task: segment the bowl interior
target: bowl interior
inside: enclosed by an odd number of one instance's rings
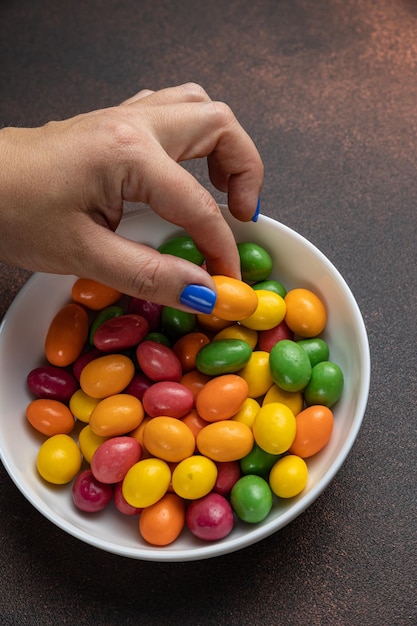
[[[161,561],[183,561],[207,558],[237,550],[263,539],[286,525],[310,505],[329,483],[342,465],[356,438],[363,418],[369,390],[370,368],[369,347],[363,319],[351,291],[337,270],[321,252],[297,233],[268,217],[261,216],[256,224],[236,221],[225,209],[224,214],[238,241],[256,242],[268,250],[274,261],[274,276],[288,288],[305,287],[313,289],[325,301],[328,312],[328,322],[323,337],[330,345],[330,358],[341,366],[345,377],[343,396],[334,408],[335,426],[331,441],[323,450],[308,461],[309,477],[306,489],[296,498],[275,503],[272,511],[264,522],[253,526],[238,522],[231,534],[222,541],[209,543],[198,540],[186,531],[170,547],[158,548],[146,544],[139,536],[136,517],[124,516],[111,506],[99,514],[90,515],[81,513],[73,506],[70,486],[54,487],[39,479],[35,465],[38,448],[44,438],[32,430],[25,420],[25,408],[32,398],[26,387],[26,377],[29,371],[44,361],[43,344],[49,323],[59,308],[69,300],[74,276],[65,277],[38,273],[32,276],[14,300],[0,327],[0,451],[3,464],[16,485],[30,502],[48,519],[62,529],[81,540],[109,552],[137,559]],[[117,231],[127,238],[156,247],[166,239],[180,233],[180,229],[162,220],[146,207],[127,215]]]

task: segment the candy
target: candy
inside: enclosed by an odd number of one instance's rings
[[[144,417],[144,411],[142,403],[134,395],[124,394],[115,394],[102,399],[93,410],[90,417],[89,424],[94,433],[101,436],[108,437],[112,437],[125,434],[138,427]]]
[[[241,242],[237,244],[240,260],[242,279],[248,283],[267,280],[273,268],[273,262],[271,257],[267,250],[261,246],[252,242]]]
[[[82,351],[88,336],[88,316],[84,308],[75,303],[70,303],[61,308],[52,320],[48,329],[45,341],[45,355],[48,361],[53,365],[61,367],[65,367],[71,364],[78,358]]]
[[[236,374],[225,374],[211,379],[204,386],[197,396],[196,401],[196,408],[200,416],[207,421],[211,422],[228,419],[240,410],[244,402],[248,396],[248,385],[246,381]]]
[[[286,306],[286,311],[285,320],[289,328],[298,335],[306,338],[318,336],[324,329],[327,319],[327,314],[325,306],[321,299],[309,289],[299,288],[288,291],[284,299]]]
[[[249,285],[242,281],[232,278],[224,276],[212,276],[217,292],[217,299],[213,311],[213,315],[217,316],[223,320],[227,320],[235,322],[243,320],[247,318],[256,310],[258,303],[258,298],[256,293]]]
[[[149,420],[144,428],[143,437],[143,442],[146,450],[156,457],[169,462],[178,462],[190,456],[194,453],[195,445],[195,438],[190,428],[183,422],[175,418],[167,416],[160,416]]]
[[[254,290],[254,292],[258,298],[258,303],[256,308],[252,314],[241,320],[241,324],[246,327],[258,331],[262,331],[271,329],[281,323],[284,318],[286,310],[285,300],[280,295],[268,290]]]
[[[273,381],[283,390],[293,392],[303,390],[307,385],[310,379],[312,370],[310,360],[306,352],[297,342],[290,340],[281,340],[271,349],[270,356],[270,365]]]
[[[143,395],[142,401],[144,410],[149,417],[168,416],[178,418],[183,417],[193,409],[194,401],[194,397],[192,391],[187,387],[179,382],[171,381],[162,381],[153,384],[147,388]]]
[[[212,459],[217,462],[226,462],[238,460],[247,454],[252,448],[254,441],[252,430],[247,426],[240,422],[226,419],[209,424],[201,430],[197,437],[197,447],[200,453]]]
[[[205,456],[197,455],[192,455],[182,460],[175,468],[172,474],[172,485],[175,492],[181,497],[188,500],[194,500],[202,497],[211,492],[215,484],[217,476],[217,468],[215,463],[210,459]]]
[[[127,314],[125,315],[118,315],[110,318],[100,324],[94,334],[93,341],[96,348],[104,352],[119,352],[131,347],[135,347],[145,336],[148,333],[149,325],[145,318],[139,315],[133,314]]]
[[[183,529],[185,524],[185,504],[182,498],[175,494],[167,493],[160,500],[144,509],[139,518],[139,531],[144,540],[152,545],[159,546],[166,546],[173,542],[179,535]]]
[[[342,370],[337,364],[329,361],[323,361],[318,363],[313,367],[310,379],[308,384],[304,390],[304,398],[307,405],[322,404],[330,408],[338,401],[343,391],[344,379]]]
[[[253,433],[256,443],[266,452],[273,454],[281,454],[287,451],[291,445],[295,437],[296,431],[296,422],[294,414],[286,405],[279,403],[269,403],[261,407],[256,415],[253,425]]]
[[[48,482],[59,485],[68,483],[73,480],[78,473],[80,469],[82,461],[82,456],[79,448],[74,440],[68,434],[56,434],[46,439],[42,444],[39,450],[36,461],[37,470],[42,478]]]
[[[198,250],[192,238],[188,235],[176,237],[165,242],[159,246],[158,251],[164,254],[170,254],[187,260],[197,265],[201,265],[204,260],[203,256]]]
[[[39,398],[47,398],[56,400],[67,403],[78,388],[78,383],[72,374],[68,371],[59,367],[48,365],[35,368],[28,373],[27,382],[28,386],[31,392]]]
[[[274,494],[282,498],[292,498],[299,494],[306,486],[308,478],[308,468],[306,462],[298,456],[294,455],[286,455],[273,466],[269,475],[269,484]]]
[[[100,399],[122,392],[132,380],[135,372],[134,364],[130,358],[121,354],[113,354],[99,357],[87,363],[82,370],[80,376],[80,385],[82,390],[91,397]]]
[[[273,502],[271,489],[265,479],[256,475],[247,475],[240,478],[234,486],[231,493],[231,505],[237,516],[242,520],[250,524],[258,523],[267,517],[272,507]]]
[[[109,484],[114,484],[122,481],[130,467],[139,461],[142,454],[142,450],[138,441],[132,437],[119,436],[108,439],[97,448],[91,460],[91,470],[95,478],[102,483]]]
[[[121,306],[113,305],[100,310],[97,314],[93,320],[90,327],[89,334],[89,341],[90,345],[94,346],[94,337],[97,329],[105,322],[113,318],[124,314],[124,310]]]
[[[333,431],[334,419],[332,411],[325,406],[318,405],[308,407],[296,415],[296,435],[288,451],[303,458],[312,456],[321,450],[329,441]]]
[[[72,487],[72,493],[74,504],[82,511],[90,513],[94,513],[102,510],[108,505],[112,498],[113,492],[111,485],[101,483],[93,474],[91,470],[87,469],[79,474],[75,480]]]
[[[237,372],[246,365],[251,357],[252,351],[250,346],[246,341],[239,339],[220,339],[202,347],[196,356],[196,366],[198,370],[205,374],[212,376]]]
[[[56,400],[38,398],[32,401],[26,408],[26,416],[30,424],[37,430],[44,435],[51,436],[57,434],[70,434],[75,425],[74,417],[67,405]]]
[[[92,514],[106,507],[112,498],[119,514],[139,518],[138,529],[145,542],[161,547],[174,542],[184,528],[204,541],[216,541],[230,534],[236,519],[255,525],[267,517],[275,499],[295,497],[308,485],[308,459],[319,453],[332,437],[334,417],[329,407],[339,400],[343,390],[343,374],[339,366],[330,360],[329,344],[319,335],[327,319],[323,301],[309,289],[286,290],[282,284],[269,277],[272,269],[268,253],[256,244],[245,242],[239,245],[243,282],[226,276],[213,276],[218,298],[212,315],[187,313],[137,298],[130,298],[95,282],[79,278],[72,289],[73,302],[57,313],[65,320],[73,314],[75,329],[62,324],[64,337],[54,331],[52,345],[65,347],[65,366],[43,365],[29,372],[26,383],[36,398],[27,406],[27,419],[46,439],[39,450],[37,465],[40,476],[51,483],[62,484],[73,481],[72,494],[76,507]],[[202,264],[202,258],[189,237],[173,240],[161,250]],[[82,457],[89,468],[80,472]],[[91,320],[89,328],[77,318]],[[65,336],[75,339],[69,348]],[[84,427],[74,429],[78,421]]]
[[[154,382],[163,381],[174,381],[179,382],[182,375],[181,363],[174,351],[170,348],[158,342],[150,340],[145,340],[139,344],[136,350],[136,356],[140,367],[145,374]]]
[[[214,541],[222,539],[228,535],[232,530],[234,525],[233,512],[231,505],[226,498],[217,493],[210,493],[201,499],[191,502],[186,513],[186,524],[190,531],[198,538],[208,541]]]
[[[82,305],[89,309],[97,311],[105,308],[116,303],[120,299],[122,294],[118,291],[112,288],[90,279],[83,278],[79,278],[74,283],[71,294],[73,301]]]

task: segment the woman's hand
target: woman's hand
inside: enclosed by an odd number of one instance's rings
[[[263,179],[263,165],[255,146],[226,104],[212,101],[201,87],[192,83],[155,92],[144,90],[118,106],[83,114],[64,121],[51,122],[40,128],[5,128],[0,131],[0,261],[32,270],[89,277],[131,295],[187,310],[200,300],[187,297],[195,288],[183,290],[190,285],[202,287],[199,308],[210,311],[215,301],[214,287],[209,273],[240,277],[239,259],[233,236],[211,194],[178,163],[207,156],[210,178],[216,188],[227,193],[229,209],[236,218],[249,222],[255,215]],[[122,217],[124,201],[147,203],[159,216],[187,230],[206,259],[209,272],[181,259],[161,254],[151,248],[127,240],[114,233]]]

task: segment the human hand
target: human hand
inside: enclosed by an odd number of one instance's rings
[[[33,129],[5,128],[0,131],[0,153],[4,156],[0,174],[0,260],[32,270],[89,277],[128,294],[186,310],[197,307],[186,286],[196,286],[201,296],[200,306],[208,313],[215,301],[214,285],[209,273],[240,277],[239,259],[233,235],[211,194],[178,163],[185,160],[206,157],[211,181],[216,188],[227,193],[229,209],[235,217],[247,222],[254,217],[263,180],[263,166],[256,148],[227,105],[212,101],[199,85],[187,84],[155,92],[144,90],[118,106],[95,111]],[[122,217],[124,201],[147,203],[159,216],[187,230],[206,259],[208,272],[182,259],[160,254],[151,248],[125,239],[114,233]]]

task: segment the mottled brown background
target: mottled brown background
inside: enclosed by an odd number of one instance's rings
[[[132,561],[98,551],[61,532],[30,506],[1,467],[0,576],[0,623],[7,625],[184,625],[409,625],[417,623],[416,569],[417,561],[416,309],[417,305],[416,230],[417,176],[417,3],[410,0],[223,0],[196,1],[142,0],[0,0],[0,125],[34,125],[119,102],[143,87],[154,89],[191,80],[201,83],[213,98],[227,101],[258,144],[267,169],[262,202],[263,212],[298,230],[326,253],[347,280],[362,309],[369,334],[373,364],[371,393],[363,427],[348,459],[325,493],[300,517],[272,537],[239,553],[203,562],[166,564]],[[0,309],[3,314],[29,274],[0,265]],[[190,167],[205,182],[203,163]]]

